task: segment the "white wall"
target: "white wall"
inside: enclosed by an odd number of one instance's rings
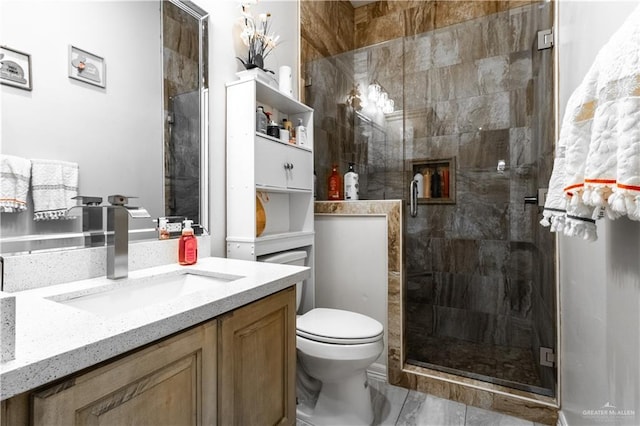
[[[561,421],[571,426],[597,424],[640,425],[640,224],[623,218],[616,221],[601,220],[598,225],[599,240],[594,243],[563,237],[559,238],[560,273],[561,343]],[[569,96],[582,80],[598,51],[629,14],[640,3],[615,1],[592,2],[559,1],[559,31],[558,29],[560,110],[562,114]],[[611,417],[594,413],[608,403],[631,413]]]
[[[33,90],[29,92],[4,85],[0,86],[2,105],[2,123],[1,152],[26,158],[58,159],[80,163],[79,194],[105,196],[117,193],[142,197],[131,204],[144,206],[155,217],[164,214],[163,191],[162,119],[162,62],[159,38],[161,25],[159,2],[143,1],[72,2],[64,1],[24,1],[2,0],[0,44],[31,54]],[[106,65],[106,89],[68,78],[68,48],[70,44],[104,58]],[[28,213],[2,215],[2,235],[32,233],[34,225]],[[145,222],[144,227],[153,227],[151,221],[136,220],[130,222]],[[48,224],[37,224],[37,230]],[[53,223],[58,226],[74,224]]]
[[[315,307],[342,309],[363,314],[375,319],[383,324],[385,349],[375,363],[381,365],[375,369],[386,371],[388,340],[387,323],[388,253],[387,216],[360,215],[343,215],[315,215]]]
[[[236,26],[241,15],[240,2],[229,0],[194,0],[197,4],[210,13],[209,49],[210,69],[210,169],[211,216],[212,255],[226,257],[226,191],[225,140],[226,104],[225,83],[236,79],[235,73],[243,68],[235,56],[243,56],[246,52],[237,37]],[[287,65],[292,67],[294,97],[298,97],[299,30],[298,17],[299,5],[297,0],[281,1],[261,0],[257,5],[251,6],[252,13],[271,12],[272,30],[280,36],[281,43],[267,59],[264,67],[277,71],[280,66]]]

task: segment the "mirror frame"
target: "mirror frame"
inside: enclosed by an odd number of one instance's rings
[[[199,209],[199,223],[207,232],[209,228],[209,119],[209,91],[208,30],[208,20],[209,14],[194,3],[188,0],[161,0],[162,7],[166,1],[171,3],[199,21],[199,29],[198,33],[199,39],[199,52],[198,56],[199,64],[199,71],[198,86],[200,102],[199,103],[200,115],[199,119],[200,131],[200,146]],[[164,82],[163,82],[163,102],[165,97]],[[165,184],[163,180],[163,193],[166,192]],[[165,204],[165,216],[167,214]],[[163,123],[166,127],[167,122]],[[160,16],[164,16],[163,12]]]

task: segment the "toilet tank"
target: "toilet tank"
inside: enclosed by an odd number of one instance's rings
[[[306,251],[302,250],[296,250],[294,251],[287,251],[259,257],[258,260],[262,262],[293,265],[296,266],[305,266],[307,255]],[[299,308],[302,296],[303,282],[301,281],[296,283],[296,312]]]

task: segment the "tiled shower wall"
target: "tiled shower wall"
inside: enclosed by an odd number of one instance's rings
[[[456,205],[420,205],[417,217],[406,220],[407,327],[409,346],[413,335],[452,337],[468,341],[530,349],[537,358],[539,345],[555,347],[555,296],[552,237],[538,225],[539,211],[535,206],[524,205],[524,197],[536,194],[537,188],[546,186],[552,162],[553,126],[552,53],[535,49],[536,30],[552,26],[550,3],[510,2],[379,2],[355,10],[355,46],[370,46],[306,63],[307,103],[315,108],[315,165],[318,176],[318,199],[326,199],[326,179],[332,163],[338,163],[343,174],[349,161],[354,161],[361,176],[361,198],[407,198],[412,160],[456,157]],[[395,101],[397,112],[385,115],[368,106],[357,113],[346,105],[349,92],[358,87],[362,97],[369,82],[378,81]],[[552,388],[555,380],[553,369],[539,369],[544,387]],[[495,169],[500,158],[505,160],[508,168],[501,174]]]

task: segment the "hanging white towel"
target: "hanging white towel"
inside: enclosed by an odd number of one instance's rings
[[[30,160],[15,156],[2,154],[0,157],[0,212],[5,212],[9,213],[25,211],[27,208],[27,197],[31,173],[31,164]]]
[[[34,204],[34,221],[44,220],[67,219],[66,210],[77,204],[72,198],[78,195],[78,164],[70,162],[52,160],[32,159],[32,192]]]
[[[561,127],[552,174],[549,184],[549,191],[541,224],[569,236],[577,236],[592,241],[597,239],[596,220],[606,215],[612,220],[626,214],[632,220],[640,220],[640,5],[634,11],[600,51],[582,82],[570,97]]]

